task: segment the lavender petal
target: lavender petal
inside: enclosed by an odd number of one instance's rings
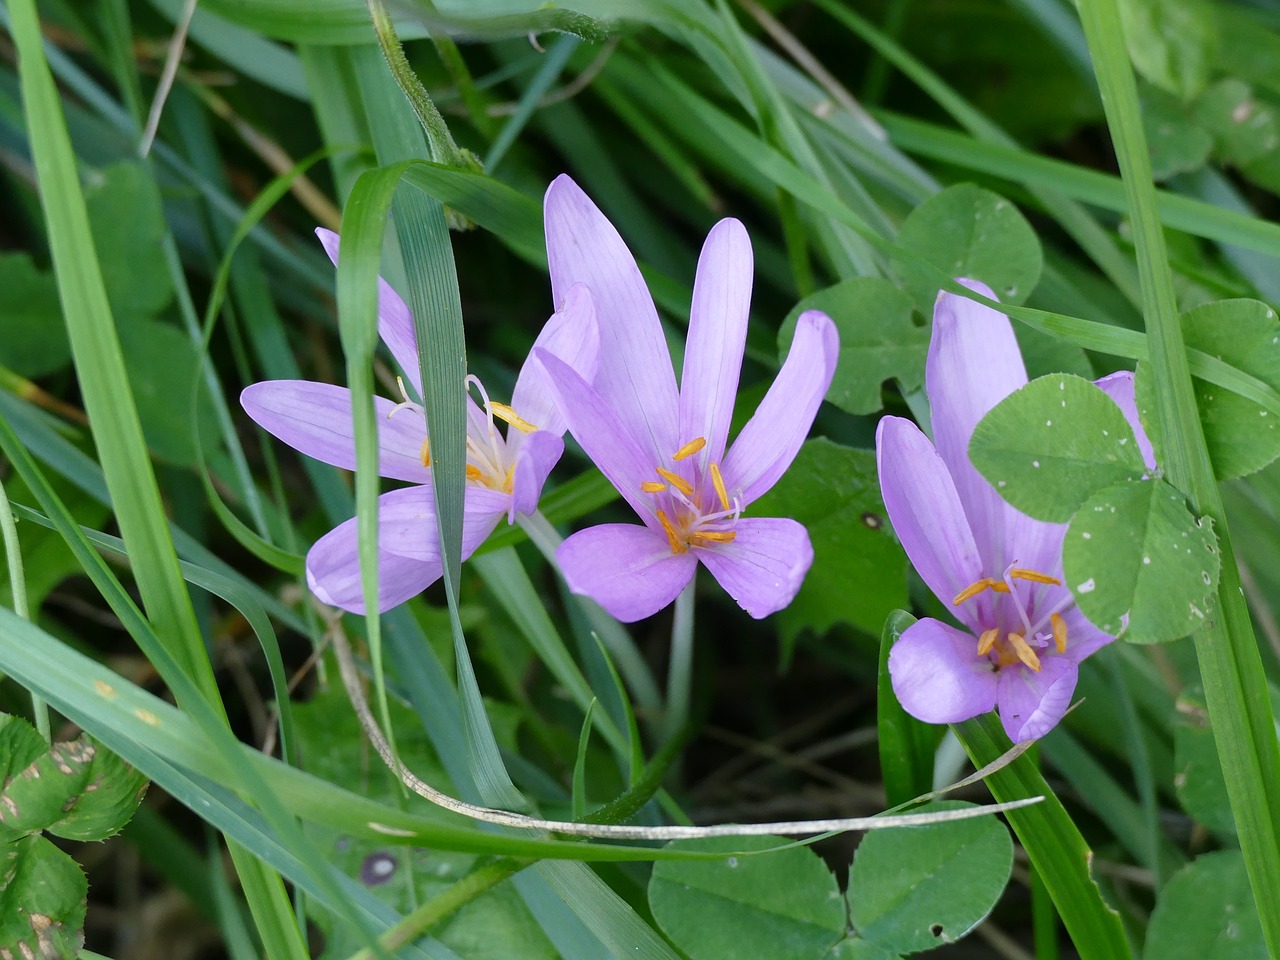
[[[546,241],[554,302],[559,309],[573,284],[586,283],[594,300],[601,339],[600,365],[594,383],[599,392],[638,439],[657,450],[673,452],[678,448],[677,431],[678,393],[667,345],[654,303],[632,255],[612,224],[570,177],[561,174],[548,188],[544,203]]]
[[[312,458],[348,470],[356,468],[350,393],[345,387],[302,380],[263,381],[245,388],[240,398],[243,408],[257,424],[285,443]],[[379,472],[381,476],[418,483],[430,483],[430,472],[420,457],[427,430],[419,414],[411,410],[395,411],[395,405],[382,398],[374,398],[379,444]]]
[[[905,711],[926,723],[955,723],[992,710],[995,706],[997,691],[997,675],[991,663],[976,654],[976,637],[930,618],[924,618],[911,625],[891,648],[888,665],[895,694]]]
[[[692,548],[694,552],[730,596],[753,618],[761,619],[788,606],[800,588],[813,560],[813,549],[806,529],[794,520],[782,518],[741,518],[734,527],[735,539],[730,543]]]
[[[642,526],[630,524],[604,524],[572,534],[558,549],[556,557],[567,584],[573,593],[590,597],[621,622],[633,622],[653,615],[671,603],[693,576],[697,561],[691,552],[673,553],[664,535]]]
[[[839,350],[838,334],[830,318],[818,311],[806,311],[799,319],[790,351],[780,371],[753,416],[743,428],[726,455],[722,472],[731,497],[738,496],[744,507],[771,488],[790,465],[808,433],[833,376]]]
[[[1022,665],[1002,668],[999,675],[997,698],[1002,724],[1010,739],[1016,743],[1040,738],[1050,731],[1061,719],[1069,707],[1078,677],[1078,668],[1070,658],[1052,655],[1042,655],[1038,673]]]
[[[739,220],[727,219],[720,221],[707,236],[697,267],[680,391],[679,438],[686,443],[702,436],[707,444],[696,456],[700,465],[723,460],[744,353],[753,276],[753,258],[749,236]]]

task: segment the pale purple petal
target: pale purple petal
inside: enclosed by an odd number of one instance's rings
[[[564,447],[564,441],[556,434],[540,430],[524,437],[516,458],[508,518],[508,522],[514,523],[516,513],[531,514],[536,510],[547,477],[561,457]]]
[[[313,545],[307,556],[306,571],[309,588],[322,602],[356,614],[366,614],[358,557],[357,520],[352,518],[332,530]],[[439,560],[417,560],[396,555],[380,548],[377,555],[378,611],[384,612],[422,592],[442,575],[443,568]]]
[[[559,310],[573,284],[584,283],[591,289],[601,336],[600,366],[594,383],[599,392],[638,439],[655,450],[674,452],[678,447],[678,394],[668,348],[654,303],[632,255],[611,223],[569,176],[561,175],[548,188],[544,203],[546,240],[554,303]]]
[[[752,618],[761,619],[788,606],[800,588],[813,560],[813,551],[806,528],[794,520],[782,518],[741,518],[733,528],[737,537],[730,543],[691,549],[712,574],[720,585]]]
[[[954,723],[991,711],[995,706],[997,690],[997,674],[989,661],[976,655],[977,639],[972,635],[930,618],[924,618],[911,625],[891,648],[888,663],[893,689],[900,703],[909,714],[926,723]]]
[[[702,436],[708,442],[694,461],[702,465],[723,460],[744,353],[753,276],[753,259],[750,241],[744,226],[735,219],[724,219],[711,230],[703,246],[697,268],[680,391],[679,439],[683,444]]]
[[[1157,466],[1152,444],[1141,422],[1136,405],[1134,375],[1131,371],[1119,371],[1095,381],[1095,385],[1104,391],[1120,408],[1133,431],[1142,457],[1148,471],[1153,472]]]
[[[378,281],[378,331],[381,338],[404,373],[412,390],[421,392],[421,379],[413,317],[407,305],[388,283],[379,276]],[[339,252],[339,235],[324,228],[317,228],[316,233],[333,264],[337,267]]]
[[[602,397],[563,361],[543,350],[534,350],[534,356],[544,364],[549,375],[548,379],[570,431],[586,453],[624,498],[646,522],[652,517],[652,506],[640,486],[642,482],[656,478],[657,455],[645,450]]]
[[[930,403],[935,446],[951,474],[989,574],[997,577],[1013,561],[1036,570],[1047,554],[1025,541],[1038,523],[1009,507],[970,462],[968,448],[973,429],[981,418],[1003,398],[1027,383],[1025,368],[1009,319],[998,311],[954,294],[941,292],[936,301],[932,334],[926,368],[926,388]],[[958,281],[991,299],[997,299],[989,287],[975,281]]]
[[[722,472],[731,497],[738,497],[745,507],[772,487],[790,465],[807,435],[832,379],[839,352],[838,334],[830,318],[818,311],[806,311],[799,318],[791,347],[785,362],[756,411],[735,440],[724,461]]]
[[[435,498],[430,484],[388,492],[379,498],[378,530],[380,548],[397,555],[424,561],[439,560],[440,548]],[[511,495],[469,483],[464,492],[462,543],[462,560],[467,559],[509,511]]]
[[[1069,706],[1077,682],[1078,670],[1075,662],[1067,658],[1050,654],[1041,658],[1041,668],[1038,673],[1022,665],[1003,668],[999,674],[997,697],[1002,724],[1010,739],[1016,743],[1037,739],[1045,735],[1061,720]]]
[[[240,401],[246,412],[257,424],[285,443],[310,457],[347,470],[355,470],[356,466],[350,393],[346,387],[295,379],[255,383],[242,391]],[[374,397],[379,447],[379,474],[385,477],[419,483],[429,483],[431,474],[422,461],[422,448],[427,428],[416,410],[406,409],[396,411],[391,401]]]
[[[953,481],[937,451],[914,423],[900,417],[884,417],[878,425],[876,441],[878,475],[888,518],[913,565],[938,599],[975,630],[986,610],[982,605],[987,599],[981,596],[953,609],[954,596],[983,576],[981,558]]]
[[[600,356],[600,336],[591,293],[585,285],[578,284],[570,288],[558,310],[547,322],[533,345],[561,359],[588,383],[593,381],[598,371]],[[566,423],[556,403],[544,369],[533,357],[532,349],[520,372],[514,387],[511,406],[522,418],[544,431],[559,437],[566,431]]]
[[[1064,653],[1066,658],[1078,663],[1115,639],[1113,635],[1104,632],[1092,624],[1078,607],[1073,606],[1062,613],[1067,630],[1067,647]]]
[[[621,622],[632,622],[651,616],[670,604],[693,577],[697,562],[691,552],[673,554],[665,536],[642,526],[630,524],[607,524],[589,528],[572,535],[557,549],[556,558],[571,592],[590,597]]]

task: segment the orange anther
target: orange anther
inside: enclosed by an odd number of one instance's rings
[[[680,476],[659,466],[655,469],[660,476],[687,497],[691,497],[694,492],[694,488],[691,483]]]
[[[1064,618],[1057,613],[1053,613],[1050,618],[1052,633],[1056,648],[1058,653],[1061,654],[1065,652],[1068,640],[1067,633],[1067,626]]]
[[[666,484],[659,481],[645,481],[640,484],[642,492],[651,493],[658,493],[663,492],[666,488]]]
[[[1008,636],[1008,642],[1020,661],[1034,671],[1039,672],[1041,668],[1039,657],[1026,641],[1021,634],[1010,632]]]
[[[1020,568],[1009,569],[1009,575],[1011,578],[1024,580],[1032,582],[1059,586],[1063,584],[1060,579],[1033,570]]]
[[[713,485],[718,497],[722,509],[726,511],[730,510],[730,504],[726,487],[719,466],[715,463],[711,463],[709,467],[709,472]]]
[[[703,437],[698,437],[684,445],[671,456],[674,461],[681,461],[695,454],[704,448],[707,440]]]
[[[983,632],[979,639],[977,650],[978,656],[986,656],[992,649],[997,638],[999,631],[994,628]]]
[[[658,510],[656,515],[666,534],[673,554],[680,554],[686,552],[688,548],[681,540],[664,511]]]

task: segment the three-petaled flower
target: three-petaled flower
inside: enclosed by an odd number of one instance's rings
[[[571,433],[645,524],[604,524],[573,534],[560,546],[556,557],[571,591],[592,597],[617,619],[628,623],[653,614],[674,600],[702,562],[739,605],[757,619],[785,607],[794,597],[814,557],[806,530],[793,519],[743,517],[744,510],[775,483],[796,456],[832,379],[839,342],[832,320],[816,310],[801,314],[787,360],[755,413],[729,448],[727,441],[745,345],[753,266],[750,243],[742,223],[726,218],[707,237],[698,263],[681,384],[677,387],[670,355],[654,303],[630,252],[615,229],[573,181],[562,175],[549,187],[544,204],[552,292],[557,303],[580,282],[591,290],[601,334],[600,364],[595,384],[544,349],[533,351],[547,369]]]
[[[877,455],[882,495],[890,519],[913,565],[939,600],[952,609],[968,631],[925,617],[908,628],[890,651],[889,666],[894,691],[907,712],[929,723],[954,723],[998,708],[1005,731],[1014,742],[1041,738],[1063,717],[1077,682],[1079,662],[1115,638],[1087,621],[1062,579],[1062,547],[1067,525],[1038,521],[1009,506],[973,466],[967,451],[975,425],[992,407],[1028,381],[1011,323],[1001,312],[944,291],[937,300],[926,371],[926,389],[931,409],[934,444],[910,420],[884,417],[877,430]],[[1098,383],[1126,412],[1151,467],[1150,450],[1132,402],[1132,375],[1117,374]],[[980,282],[961,281],[992,300],[995,295]]]
[[[563,452],[564,419],[558,411],[541,365],[527,359],[516,380],[510,405],[492,402],[476,377],[467,378],[482,399],[479,405],[467,395],[467,457],[461,557],[468,558],[504,516],[513,523],[516,513],[533,513],[548,475]],[[426,426],[422,407],[408,397],[401,381],[401,402],[374,397],[378,418],[379,474],[412,485],[380,495],[378,514],[378,609],[383,612],[418,594],[443,574]],[[285,380],[256,383],[243,390],[240,401],[248,414],[262,427],[297,450],[320,461],[351,470],[356,468],[350,393],[346,388],[317,382]],[[360,577],[356,521],[353,517],[323,536],[307,553],[306,569],[309,586],[321,601],[355,613],[366,613]],[[565,290],[558,309],[540,332],[534,346],[587,379],[593,378],[599,354],[599,336],[590,295],[582,286]],[[400,297],[379,278],[378,333],[412,385],[422,383],[412,316]],[[322,229],[316,231],[330,258],[337,263],[338,235]],[[495,418],[508,424],[505,436],[496,428]]]

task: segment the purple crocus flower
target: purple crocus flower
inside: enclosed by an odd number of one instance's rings
[[[467,378],[482,399],[479,405],[468,396],[467,458],[462,540],[462,559],[470,556],[504,516],[513,523],[516,513],[533,513],[548,474],[563,452],[564,419],[559,413],[541,365],[527,360],[516,379],[511,406],[492,401],[476,377]],[[420,593],[443,574],[424,410],[408,396],[401,381],[401,402],[374,397],[379,423],[379,474],[411,485],[381,495],[378,513],[378,609],[383,612]],[[350,390],[325,383],[286,380],[255,383],[241,393],[243,409],[263,428],[307,456],[352,471],[356,465]],[[306,569],[309,586],[321,601],[354,613],[365,613],[358,554],[356,518],[351,518],[318,540],[307,554]],[[567,290],[559,308],[540,333],[534,345],[589,380],[594,376],[599,354],[599,338],[591,298],[584,286]],[[378,333],[412,385],[421,384],[413,317],[401,298],[379,278]],[[319,228],[316,232],[332,261],[337,264],[339,239],[336,233]],[[509,424],[505,436],[495,427],[495,418]]]
[[[600,322],[602,356],[594,386],[568,364],[543,349],[534,353],[545,365],[571,432],[644,523],[604,524],[573,534],[558,548],[557,559],[571,591],[592,597],[616,618],[627,623],[652,615],[674,600],[702,563],[748,614],[759,619],[788,605],[812,562],[813,552],[805,527],[790,519],[744,517],[744,510],[776,482],[797,454],[831,381],[839,349],[835,326],[824,314],[811,310],[800,317],[788,357],[757,411],[726,451],[746,336],[753,267],[751,247],[744,227],[737,220],[723,219],[708,235],[698,264],[681,384],[677,388],[671,358],[653,301],[630,252],[612,225],[571,179],[561,175],[548,190],[545,203],[547,246],[555,301],[581,282],[590,288]]]
[[[1062,547],[1067,525],[1038,521],[1009,506],[971,464],[967,449],[976,423],[994,406],[1028,380],[1010,322],[1001,312],[944,291],[937,300],[926,374],[935,443],[931,443],[913,422],[897,417],[883,417],[877,432],[877,456],[881,488],[887,513],[913,565],[937,598],[953,610],[966,629],[957,629],[934,618],[921,619],[906,630],[890,651],[889,666],[894,692],[908,713],[928,723],[954,723],[998,708],[1005,731],[1015,743],[1039,738],[1052,729],[1066,712],[1077,681],[1079,662],[1114,639],[1084,618],[1062,578]],[[1151,452],[1133,406],[1132,374],[1116,374],[1098,383],[1125,411],[1147,455]],[[960,281],[992,300],[993,292],[980,282]]]

